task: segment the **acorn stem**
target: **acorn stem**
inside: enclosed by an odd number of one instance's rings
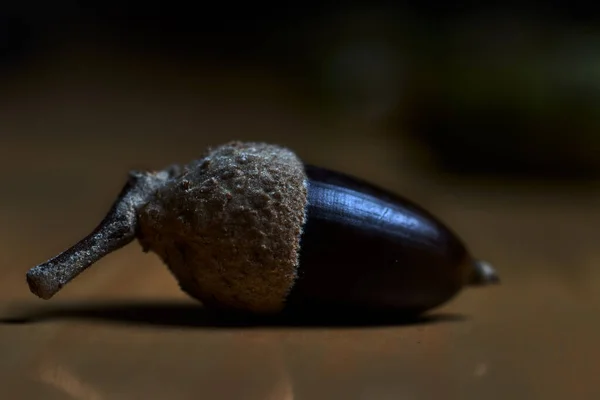
[[[499,284],[500,280],[498,275],[496,271],[489,263],[482,260],[475,260],[472,265],[473,265],[472,271],[468,285],[473,286],[481,286],[495,284]]]
[[[57,293],[68,283],[94,263],[110,253],[132,242],[136,238],[137,215],[137,209],[147,203],[150,196],[170,177],[174,170],[167,170],[156,173],[140,172],[130,172],[129,180],[123,188],[107,215],[97,227],[86,237],[70,248],[44,263],[30,269],[26,275],[28,284],[32,293],[43,299],[49,299]]]

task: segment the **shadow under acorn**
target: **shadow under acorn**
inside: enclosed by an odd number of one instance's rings
[[[198,328],[345,328],[397,326],[405,326],[465,321],[467,317],[457,314],[440,313],[414,316],[389,312],[376,313],[357,310],[348,310],[340,308],[332,309],[313,310],[302,313],[296,312],[287,312],[277,316],[261,317],[241,314],[218,312],[207,309],[198,304],[183,302],[93,302],[74,305],[64,304],[36,307],[29,306],[27,311],[13,312],[11,317],[0,319],[1,324],[26,324],[60,320],[89,320],[129,325],[161,327]]]

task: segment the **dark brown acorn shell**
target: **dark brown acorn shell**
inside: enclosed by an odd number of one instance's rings
[[[287,300],[287,310],[323,310],[332,308],[359,311],[384,312],[388,311],[417,314],[438,306],[454,297],[467,282],[473,261],[465,246],[456,234],[430,213],[408,200],[361,180],[336,172],[306,164],[305,168],[308,179],[308,195],[307,216],[301,240],[299,277]]]

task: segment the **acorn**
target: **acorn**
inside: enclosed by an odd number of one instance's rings
[[[368,183],[344,174],[305,164],[289,149],[272,144],[231,142],[208,150],[202,158],[183,167],[175,166],[156,172],[130,172],[129,179],[108,214],[94,231],[68,250],[28,271],[27,280],[31,292],[43,299],[50,299],[65,285],[99,259],[137,239],[145,252],[156,253],[169,268],[183,291],[211,309],[247,313],[254,315],[271,315],[289,311],[340,309],[407,314],[421,314],[450,300],[465,286],[479,286],[498,282],[497,274],[489,264],[474,258],[458,236],[431,214],[411,201]]]

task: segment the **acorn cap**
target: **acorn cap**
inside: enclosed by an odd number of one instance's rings
[[[281,311],[298,275],[300,240],[306,216],[307,195],[306,178],[303,164],[293,152],[282,147],[261,143],[248,143],[232,142],[209,150],[201,159],[186,166],[180,174],[167,181],[138,211],[138,223],[137,236],[145,251],[151,251],[159,255],[168,266],[185,292],[212,307],[250,311],[257,313],[275,313]]]

